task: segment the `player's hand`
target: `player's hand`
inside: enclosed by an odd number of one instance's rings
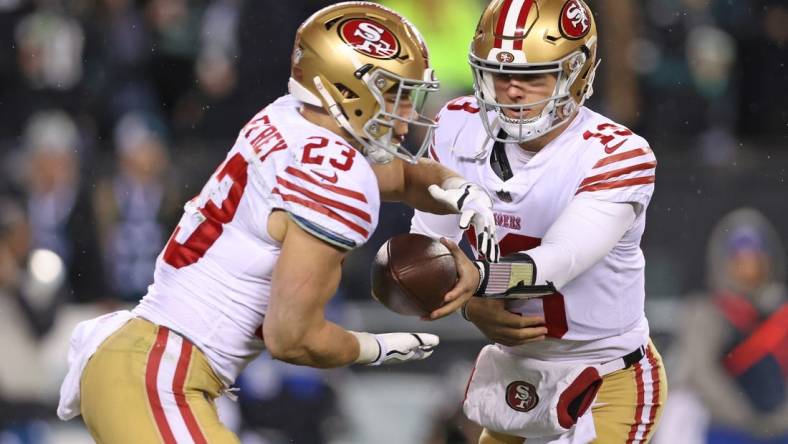
[[[374,366],[385,364],[396,364],[411,361],[424,359],[428,357],[432,354],[434,349],[439,343],[439,337],[433,334],[421,333],[387,333],[374,335],[380,349],[379,357],[374,361],[367,364]]]
[[[497,262],[501,254],[495,236],[496,230],[495,219],[492,207],[492,200],[482,188],[472,182],[466,182],[453,189],[444,189],[437,185],[430,185],[427,190],[434,199],[445,204],[456,212],[460,214],[459,228],[466,230],[472,225],[476,233],[478,250],[489,262]]]
[[[547,329],[543,318],[539,317],[523,316],[506,310],[504,300],[496,299],[486,299],[482,297],[474,297],[469,300],[465,313],[467,317],[486,337],[495,342],[508,346],[516,346],[544,339],[547,333]]]
[[[478,269],[463,251],[459,248],[457,244],[450,240],[441,237],[440,242],[449,249],[454,259],[458,274],[458,279],[455,285],[444,297],[444,305],[421,319],[426,320],[434,320],[447,316],[464,305],[473,295],[479,286],[480,274]]]

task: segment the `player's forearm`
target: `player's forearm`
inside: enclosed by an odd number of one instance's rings
[[[463,183],[467,181],[456,173],[437,162],[423,158],[417,165],[408,164],[405,168],[405,178],[406,184],[404,197],[403,201],[410,206],[419,210],[435,214],[450,214],[455,213],[451,208],[447,207],[445,203],[435,200],[428,191],[429,185],[436,185],[446,188],[448,183]]]
[[[416,164],[411,164],[397,160],[382,166],[373,166],[379,182],[382,199],[388,201],[401,201],[416,209],[435,214],[450,214],[455,212],[444,203],[435,200],[427,190],[430,185],[444,186],[446,182],[453,178],[465,182],[459,175],[442,165],[429,159],[422,159]]]
[[[323,321],[317,326],[313,327],[299,335],[292,335],[292,339],[279,342],[273,341],[265,341],[269,351],[274,358],[291,364],[322,368],[332,368],[346,366],[357,361],[359,354],[359,343],[353,335],[338,325],[328,321]]]
[[[537,285],[551,281],[560,289],[564,285],[605,257],[618,243],[635,220],[635,211],[631,204],[596,201],[589,199],[578,199],[570,204],[548,231],[541,245],[527,252],[537,265]]]
[[[533,293],[550,292],[561,288],[577,276],[591,267],[609,253],[621,239],[635,220],[634,208],[628,203],[615,203],[578,199],[570,204],[548,231],[540,246],[526,251],[524,255],[512,262],[503,262],[499,264],[482,264],[487,268],[481,272],[488,277],[482,283],[480,292],[486,294],[495,294],[504,292],[522,282],[517,289],[517,293],[528,293],[533,286]]]

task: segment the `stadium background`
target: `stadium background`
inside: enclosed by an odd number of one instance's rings
[[[331,2],[297,0],[0,0],[0,395],[0,443],[91,443],[78,420],[62,424],[53,416],[71,327],[80,320],[133,303],[144,293],[156,255],[178,220],[181,204],[196,193],[230,147],[238,130],[261,108],[285,92],[294,30],[310,13]],[[680,318],[688,296],[707,285],[707,240],[714,226],[726,213],[743,206],[756,208],[774,223],[781,240],[788,240],[786,174],[788,163],[788,70],[788,2],[779,0],[588,0],[598,21],[602,62],[591,107],[633,128],[649,140],[659,159],[656,194],[648,210],[648,225],[642,246],[647,258],[647,309],[655,339],[671,365],[671,346],[681,337]],[[287,366],[264,357],[252,364],[242,379],[239,403],[223,402],[222,413],[247,443],[420,443],[463,442],[477,431],[457,415],[462,389],[483,336],[457,316],[429,324],[396,316],[369,300],[367,267],[376,249],[387,237],[407,230],[411,211],[401,205],[385,204],[375,238],[346,262],[344,282],[332,307],[332,317],[350,327],[377,331],[415,329],[441,333],[443,343],[431,359],[413,365],[375,369],[355,368],[321,372]],[[425,35],[444,91],[430,102],[435,110],[447,99],[471,91],[467,46],[484,3],[480,0],[384,0],[413,21]]]

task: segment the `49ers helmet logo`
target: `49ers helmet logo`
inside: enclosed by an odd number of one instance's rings
[[[501,63],[509,63],[513,62],[515,58],[513,54],[509,52],[505,51],[504,51],[497,53],[496,59]]]
[[[535,408],[539,401],[539,398],[534,385],[524,381],[514,381],[507,386],[506,393],[506,402],[514,410],[522,412],[527,412]]]
[[[383,59],[392,59],[399,53],[400,45],[398,39],[391,31],[381,24],[375,21],[368,19],[351,19],[341,24],[339,28],[339,33],[344,42],[345,42],[355,50],[363,54],[374,58]]]
[[[590,12],[582,2],[578,0],[570,0],[564,6],[561,12],[560,19],[560,30],[564,37],[574,40],[582,38],[586,36],[590,30],[591,26],[591,21]]]

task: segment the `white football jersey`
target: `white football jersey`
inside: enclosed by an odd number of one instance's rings
[[[508,308],[519,313],[544,316],[548,330],[548,340],[515,348],[513,352],[544,359],[603,361],[622,357],[648,341],[648,324],[644,314],[644,257],[639,245],[645,226],[645,211],[654,190],[656,159],[647,142],[628,129],[584,107],[559,136],[512,172],[513,176],[504,182],[491,167],[492,144],[483,128],[475,98],[461,97],[450,102],[439,112],[439,126],[430,153],[431,157],[485,188],[493,199],[501,254],[505,255],[537,247],[550,227],[573,199],[583,198],[636,204],[637,219],[611,252],[594,265],[560,288],[558,293],[544,298],[510,302]],[[456,215],[439,216],[416,211],[410,231],[460,240]],[[476,237],[469,231],[469,240],[474,247]]]
[[[353,249],[365,243],[377,226],[380,201],[376,177],[364,156],[339,136],[304,119],[297,110],[301,103],[291,96],[284,96],[257,114],[241,131],[234,145],[198,196],[186,204],[183,216],[156,263],[154,282],[134,312],[154,323],[168,327],[186,337],[202,350],[225,383],[231,385],[244,367],[264,349],[261,326],[269,303],[272,274],[282,246],[268,235],[267,228],[268,216],[276,209],[284,210],[304,230],[329,243],[345,249]]]

